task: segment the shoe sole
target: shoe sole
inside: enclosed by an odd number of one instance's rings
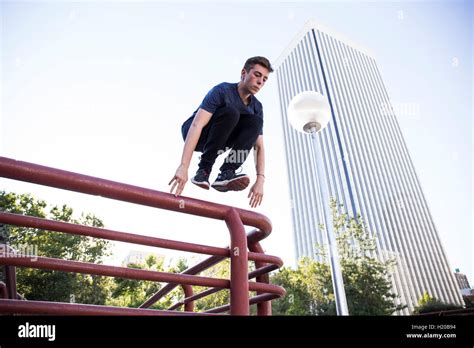
[[[241,177],[216,183],[217,182],[213,183],[212,187],[215,189],[220,192],[235,191],[241,191],[247,188],[250,182],[250,178],[248,176],[244,176],[242,177]]]
[[[209,183],[205,182],[199,182],[195,181],[192,179],[191,178],[191,182],[197,186],[206,190],[209,190],[210,188],[210,187]]]

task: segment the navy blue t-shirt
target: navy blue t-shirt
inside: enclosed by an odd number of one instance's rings
[[[263,108],[261,104],[254,95],[250,95],[250,101],[249,105],[245,105],[238,92],[238,83],[231,83],[223,82],[212,88],[207,94],[199,107],[185,123],[191,123],[200,107],[202,109],[214,114],[217,109],[226,106],[231,106],[239,110],[240,114],[250,114],[263,119]],[[263,127],[259,134],[263,134]]]

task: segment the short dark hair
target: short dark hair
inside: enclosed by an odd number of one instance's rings
[[[269,70],[270,73],[274,71],[268,59],[264,57],[260,56],[256,56],[248,59],[245,63],[244,68],[247,73],[251,69],[257,64],[258,64],[264,67]]]

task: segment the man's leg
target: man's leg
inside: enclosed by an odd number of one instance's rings
[[[250,182],[250,178],[244,174],[235,174],[235,170],[242,166],[247,158],[259,135],[262,127],[263,120],[257,116],[251,115],[241,115],[237,125],[227,141],[226,146],[232,148],[220,169],[221,172],[214,183],[212,185],[213,188],[219,191],[224,192],[231,190],[238,191],[245,189]]]
[[[209,124],[204,127],[195,151],[201,151],[202,153],[199,165],[199,168],[205,168],[211,170],[220,150],[224,150],[230,136],[239,122],[240,116],[239,112],[237,109],[230,107],[222,107],[214,113]]]
[[[200,158],[199,168],[196,174],[191,180],[191,182],[200,187],[206,189],[210,189],[209,177],[214,163],[219,153],[219,150],[224,150],[226,144],[230,135],[233,131],[239,120],[240,116],[239,112],[235,108],[229,107],[224,107],[217,110],[213,115],[209,123],[203,128],[197,145],[195,150],[203,153]],[[190,124],[183,124],[183,138],[185,139],[189,130]]]
[[[263,120],[259,117],[252,115],[241,115],[239,122],[230,136],[225,146],[232,149],[231,151],[220,168],[221,171],[230,170],[234,171],[241,167],[247,158],[250,152],[255,144],[260,132],[262,126]]]

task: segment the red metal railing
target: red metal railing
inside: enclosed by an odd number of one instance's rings
[[[0,245],[0,265],[5,265],[5,284],[0,284],[0,313],[92,315],[208,315],[230,311],[230,315],[249,315],[249,305],[257,304],[257,315],[271,315],[271,300],[284,296],[285,292],[283,288],[269,284],[268,273],[282,266],[283,262],[280,258],[265,254],[259,242],[271,233],[271,224],[267,217],[257,213],[228,206],[171,194],[52,168],[6,158],[0,156],[0,177],[48,186],[163,209],[215,219],[224,220],[230,233],[230,247],[222,248],[134,234],[22,215],[0,212],[0,223],[131,243],[210,255],[207,259],[179,274],[128,268],[43,257],[24,257],[13,255],[6,245]],[[138,308],[122,308],[118,307],[20,300],[17,293],[15,267],[24,267],[162,282],[168,283]],[[194,301],[224,289],[230,289],[230,304],[201,313],[194,312]],[[167,310],[147,309],[178,286],[182,286],[185,296],[184,300],[175,304]],[[230,257],[230,279],[219,279],[200,276],[198,274],[226,259]],[[192,285],[209,287],[209,289],[197,294],[193,294]],[[255,262],[255,271],[248,273],[248,260]],[[243,224],[256,228],[247,234]],[[249,299],[249,291],[256,291],[257,295]],[[175,310],[184,305],[184,312]]]

